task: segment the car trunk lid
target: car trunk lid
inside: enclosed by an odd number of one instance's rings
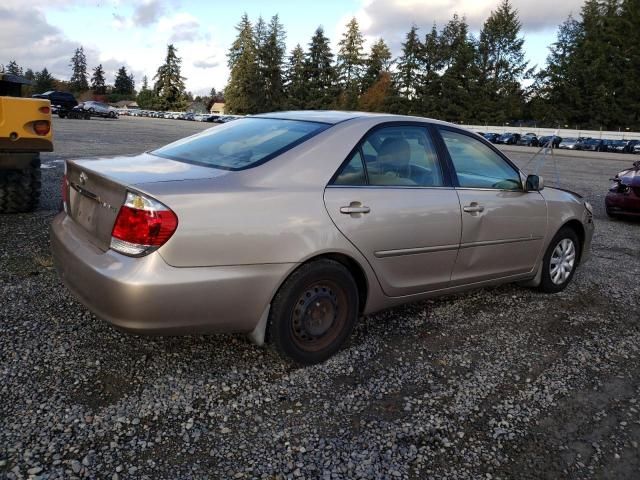
[[[146,154],[133,157],[129,156],[103,159],[71,160],[67,162],[65,190],[66,200],[65,208],[68,215],[88,233],[91,242],[103,251],[109,250],[112,230],[118,213],[126,198],[127,190],[139,190],[135,185],[150,184],[160,182],[178,181],[211,178],[223,175],[229,172],[213,168],[199,166]]]

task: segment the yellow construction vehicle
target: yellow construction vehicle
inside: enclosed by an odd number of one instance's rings
[[[53,152],[53,138],[51,126],[51,106],[49,100],[26,98],[20,98],[22,86],[31,83],[27,78],[0,72],[0,213],[15,213],[33,211],[38,205],[41,187],[40,152]]]

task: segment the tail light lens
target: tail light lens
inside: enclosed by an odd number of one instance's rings
[[[52,111],[51,110],[49,106],[44,106],[39,108],[39,111],[44,114],[48,114]]]
[[[42,120],[41,121],[37,121],[33,123],[33,128],[36,134],[42,136],[46,135],[49,133],[50,129],[50,124],[48,121]]]
[[[112,231],[111,248],[126,255],[137,256],[147,254],[165,244],[177,229],[178,219],[174,212],[158,201],[137,193],[127,192],[126,201],[119,211]]]

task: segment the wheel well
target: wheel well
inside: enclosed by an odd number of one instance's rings
[[[579,221],[574,219],[570,221],[563,225],[563,229],[565,227],[571,228],[577,235],[580,242],[580,256],[578,260],[580,261],[582,254],[583,249],[585,240],[585,231],[583,225]]]
[[[358,288],[359,306],[359,313],[363,312],[365,307],[368,293],[368,284],[366,274],[358,262],[349,256],[341,253],[325,253],[309,259],[303,263],[305,264],[324,258],[330,259],[342,264],[350,272],[354,279]]]

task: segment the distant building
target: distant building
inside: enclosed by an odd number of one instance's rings
[[[217,114],[224,115],[225,113],[225,103],[213,103],[210,109],[210,113],[213,114]]]
[[[131,109],[139,109],[139,108],[138,104],[134,101],[128,100],[121,100],[112,105],[118,108]]]

